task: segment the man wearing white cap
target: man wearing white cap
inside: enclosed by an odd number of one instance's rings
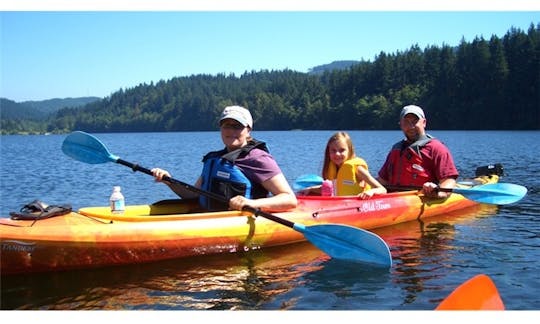
[[[284,211],[296,207],[297,199],[281,170],[267,148],[265,142],[258,141],[251,137],[251,132],[253,128],[253,119],[249,110],[240,106],[229,106],[224,109],[218,122],[220,127],[222,140],[225,146],[222,150],[210,152],[203,159],[203,170],[201,175],[195,183],[196,187],[228,199],[228,204],[209,198],[204,195],[199,196],[201,206],[209,210],[224,210],[229,209],[242,210],[243,206],[248,206],[268,211]],[[184,198],[194,198],[196,195],[166,182],[175,192]],[[152,171],[157,181],[161,181],[164,176],[170,177],[169,172],[155,167]]]
[[[427,122],[423,109],[415,105],[408,105],[401,109],[399,124],[406,138],[394,144],[378,174],[378,180],[384,185],[409,187],[421,186],[425,195],[432,197],[446,198],[450,193],[437,190],[438,187],[445,188],[451,188],[455,187],[458,172],[449,149],[440,141],[425,132]]]

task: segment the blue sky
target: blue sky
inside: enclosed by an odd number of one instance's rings
[[[432,45],[458,45],[462,38],[471,42],[477,35],[489,39],[493,34],[502,37],[512,26],[526,31],[531,23],[540,24],[540,12],[538,6],[532,11],[501,10],[489,12],[476,10],[452,11],[336,11],[332,10],[312,11],[286,11],[276,10],[254,11],[235,10],[171,11],[13,11],[9,7],[1,12],[1,73],[0,96],[19,102],[29,100],[89,96],[105,97],[120,89],[131,88],[139,84],[195,74],[233,73],[238,76],[247,71],[290,69],[306,73],[310,68],[337,60],[371,60],[382,51],[389,53],[406,50],[416,43],[422,48]]]

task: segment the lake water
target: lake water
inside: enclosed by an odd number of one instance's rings
[[[506,174],[501,181],[523,185],[529,189],[527,196],[516,204],[501,206],[485,205],[427,220],[423,224],[416,222],[375,230],[390,246],[394,264],[390,270],[381,271],[331,259],[308,243],[266,250],[103,269],[1,277],[1,309],[147,310],[431,310],[459,284],[477,274],[485,273],[493,279],[507,308],[511,310],[540,310],[540,206],[539,153],[540,131],[511,132],[485,131],[429,131],[450,146],[462,179],[473,178],[476,167],[497,163],[503,164]],[[73,160],[62,153],[61,145],[66,135],[43,136],[1,136],[1,216],[6,217],[26,203],[38,199],[50,204],[70,203],[76,209],[87,206],[106,205],[113,186],[120,185],[127,204],[145,204],[176,197],[165,185],[154,182],[152,177],[114,163],[91,165]],[[169,170],[176,179],[193,184],[201,169],[201,158],[208,151],[222,148],[219,132],[144,133],[95,134],[113,153],[126,160],[148,168],[161,167]],[[300,175],[320,172],[324,147],[332,131],[255,132],[253,136],[267,143],[291,184]],[[350,131],[358,155],[367,160],[372,173],[376,174],[392,144],[401,137],[401,131]]]

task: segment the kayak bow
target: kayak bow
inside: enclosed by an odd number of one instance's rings
[[[451,293],[437,306],[436,310],[504,310],[505,308],[498,291],[492,280],[486,274],[479,274],[468,280],[460,285]]]

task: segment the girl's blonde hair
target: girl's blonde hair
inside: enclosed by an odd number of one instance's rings
[[[330,144],[336,141],[344,141],[347,146],[349,151],[349,155],[346,160],[348,160],[355,157],[355,152],[353,144],[351,138],[347,132],[340,131],[332,135],[329,139],[326,146],[324,156],[324,162],[322,170],[322,175],[323,179],[327,179],[328,174],[329,164],[332,163],[330,159],[329,148]]]

